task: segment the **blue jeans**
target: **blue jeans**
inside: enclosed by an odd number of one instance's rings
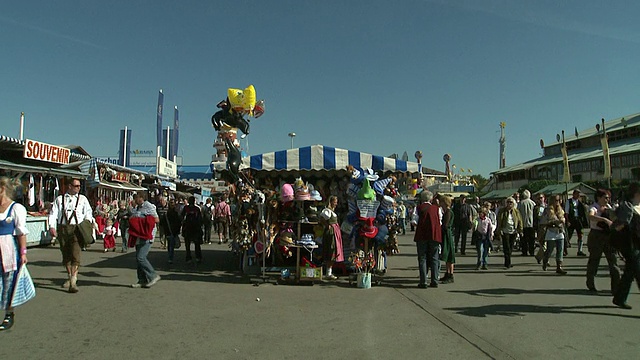
[[[416,241],[418,259],[419,271],[419,284],[426,285],[428,269],[427,266],[427,261],[429,245],[429,241]]]
[[[156,272],[147,258],[149,252],[152,244],[151,240],[138,240],[136,244],[136,250],[137,272],[138,282],[142,284],[146,284],[156,277]]]
[[[491,243],[490,239],[489,234],[483,234],[481,238],[476,241],[477,259],[477,265],[478,267],[482,266],[486,266],[488,264],[487,257],[488,259],[489,250],[491,247]]]
[[[129,240],[128,228],[126,227],[121,227],[120,230],[121,230],[122,244],[122,252],[127,252],[128,248],[128,238]]]
[[[556,249],[556,262],[561,264],[563,260],[564,242],[564,238],[560,239],[554,240],[546,240],[547,244],[547,248],[545,252],[543,261],[547,263],[550,257],[553,252],[554,248]]]
[[[436,283],[439,281],[440,259],[440,255],[441,243],[434,241],[429,241],[429,265],[431,272],[431,283]]]
[[[173,261],[174,257],[175,244],[179,241],[178,235],[168,235],[167,238],[167,245],[168,257],[169,261]]]

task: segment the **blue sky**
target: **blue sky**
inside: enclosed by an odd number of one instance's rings
[[[637,85],[640,81],[640,26],[635,16],[640,13],[640,3],[633,1],[519,1],[479,0],[457,1],[436,0],[378,1],[123,1],[29,1],[3,3],[0,13],[0,135],[18,136],[20,111],[26,112],[25,137],[50,143],[82,145],[91,155],[116,155],[119,130],[126,125],[133,131],[133,149],[155,149],[157,92],[162,87],[165,95],[164,127],[172,124],[174,104],[180,108],[180,151],[186,164],[209,164],[215,134],[209,120],[228,87],[243,88],[252,83],[266,103],[266,115],[252,121],[248,152],[254,154],[290,148],[289,132],[296,132],[295,147],[319,144],[384,155],[422,150],[425,166],[444,171],[443,153],[451,153],[452,163],[488,177],[499,165],[499,121],[506,121],[508,166],[540,156],[539,138],[551,143],[558,132],[592,127],[603,117],[607,119],[640,112]]]

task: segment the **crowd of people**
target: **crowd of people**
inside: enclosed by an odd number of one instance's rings
[[[477,197],[469,201],[464,195],[456,199],[443,194],[435,194],[425,189],[418,195],[417,204],[399,202],[392,204],[389,239],[395,238],[395,234],[407,234],[406,221],[410,223],[417,249],[420,289],[454,282],[454,269],[457,254],[465,255],[468,233],[476,250],[476,271],[488,270],[491,253],[501,251],[505,270],[512,268],[513,252],[520,248],[523,256],[534,256],[544,271],[551,266],[549,262],[555,251],[556,274],[566,275],[563,263],[573,232],[577,235],[577,256],[588,256],[585,282],[589,291],[597,291],[594,280],[603,254],[608,264],[614,305],[630,310],[627,299],[634,278],[640,286],[640,185],[633,182],[615,204],[611,206],[611,192],[605,189],[597,189],[593,203],[586,205],[584,196],[577,190],[563,204],[560,195],[538,194],[533,200],[528,190],[510,196],[502,203],[481,202]],[[70,179],[65,192],[55,198],[50,207],[49,218],[50,234],[58,240],[67,277],[63,287],[70,293],[78,293],[78,270],[81,265],[81,251],[92,242],[95,231],[95,217],[104,217],[104,251],[115,251],[117,235],[122,238],[121,252],[135,247],[137,267],[137,282],[132,284],[132,288],[150,288],[161,279],[147,257],[155,238],[159,238],[167,253],[169,263],[173,262],[176,249],[184,238],[186,263],[193,262],[190,244],[194,245],[196,263],[203,261],[201,244],[212,244],[212,234],[216,234],[218,243],[222,244],[231,241],[230,224],[240,207],[224,195],[197,205],[194,195],[185,200],[158,196],[154,204],[149,201],[145,192],[135,193],[131,202],[121,201],[108,207],[98,206],[93,210],[87,198],[80,193],[81,183],[79,179]],[[13,326],[14,314],[10,295],[17,281],[15,274],[27,262],[26,235],[26,208],[13,200],[16,183],[3,176],[0,180],[0,249],[2,264],[1,303],[6,312],[0,327],[0,332]],[[335,240],[335,244],[326,248],[325,261],[330,266],[344,260],[339,222],[338,197],[329,196],[326,210],[320,213],[321,225],[326,223],[325,237]],[[623,276],[618,265],[619,256],[626,263]],[[586,242],[588,255],[584,251],[583,233],[589,230]],[[445,263],[445,274],[440,278],[441,261]],[[335,279],[334,275],[328,272],[327,277]]]
[[[544,271],[551,266],[549,262],[555,250],[556,274],[566,275],[567,271],[563,267],[563,258],[567,253],[573,231],[577,234],[578,249],[576,256],[587,257],[586,286],[589,291],[597,292],[594,281],[602,256],[607,260],[611,281],[610,286],[614,304],[627,310],[632,307],[625,302],[634,278],[640,287],[640,185],[632,183],[615,205],[611,205],[611,192],[605,188],[596,191],[593,204],[587,205],[579,190],[575,190],[570,198],[563,205],[561,195],[550,195],[547,204],[545,194],[538,194],[533,201],[528,190],[513,195],[507,198],[502,205],[486,202],[481,205],[478,198],[468,203],[465,196],[460,196],[451,208],[452,197],[444,195],[435,195],[426,189],[419,194],[419,204],[414,208],[417,215],[414,238],[417,248],[419,271],[419,288],[438,287],[439,283],[453,283],[453,272],[456,252],[465,255],[467,234],[472,233],[471,244],[476,246],[477,270],[487,270],[489,254],[495,249],[493,239],[501,243],[505,270],[513,268],[512,259],[514,250],[519,247],[523,256],[534,256]],[[584,251],[583,229],[589,229],[587,241],[588,256]],[[440,261],[446,262],[446,274],[439,279]],[[625,271],[622,277],[618,264],[619,255],[625,262]],[[432,275],[427,286],[429,270]]]

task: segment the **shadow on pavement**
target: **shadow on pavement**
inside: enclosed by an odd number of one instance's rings
[[[522,304],[494,304],[475,307],[444,308],[444,310],[455,311],[457,314],[474,317],[503,316],[512,317],[538,313],[557,314],[576,314],[595,315],[610,316],[634,319],[640,319],[640,316],[634,315],[629,315],[614,313],[604,313],[586,310],[593,309],[614,309],[615,305],[607,306],[553,306]]]
[[[585,288],[586,289],[534,289],[530,290],[526,289],[508,288],[492,288],[490,289],[458,290],[452,290],[451,293],[463,293],[476,296],[497,297],[507,296],[511,295],[530,294],[559,295],[578,295],[601,296],[611,297],[610,293],[602,291],[595,293],[591,292]]]

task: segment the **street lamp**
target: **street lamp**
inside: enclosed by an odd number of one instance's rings
[[[294,138],[296,135],[297,134],[293,132],[289,132],[291,133],[288,133],[288,135],[291,139],[291,149],[293,149],[294,143],[293,144]]]

